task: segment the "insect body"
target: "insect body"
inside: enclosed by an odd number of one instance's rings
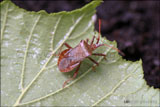
[[[60,55],[58,62],[58,66],[61,72],[69,72],[75,68],[75,67],[79,65],[81,61],[85,59],[85,58],[90,56],[92,53],[93,49],[89,47],[91,46],[85,41],[83,40],[74,48],[70,48],[69,46],[69,49],[64,50]]]
[[[100,53],[93,53],[94,50],[101,46],[106,46],[116,50],[116,51],[121,52],[116,48],[112,47],[106,44],[99,44],[100,36],[100,30],[101,20],[99,20],[99,35],[97,39],[97,41],[94,45],[95,36],[94,35],[90,44],[87,42],[89,42],[88,38],[87,40],[81,40],[79,44],[74,48],[72,48],[69,44],[65,43],[63,44],[69,49],[67,49],[63,51],[59,54],[58,65],[59,70],[62,72],[69,72],[73,70],[75,67],[76,69],[76,70],[72,78],[71,78],[64,82],[63,86],[64,88],[66,84],[77,76],[78,72],[79,69],[82,61],[86,58],[87,58],[97,65],[99,65],[97,64],[99,63],[90,57],[91,55],[104,56],[104,57],[107,55]]]

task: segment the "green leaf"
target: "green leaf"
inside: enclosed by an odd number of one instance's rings
[[[93,35],[99,35],[94,30],[94,23],[91,19],[96,11],[95,9],[102,1],[93,1],[82,8],[69,12],[64,12],[48,14],[44,11],[36,12],[29,12],[16,6],[10,1],[7,0],[0,3],[1,11],[1,99],[1,106],[18,106],[22,105],[35,106],[71,106],[75,105],[80,106],[114,106],[137,105],[146,106],[144,105],[158,106],[159,102],[159,90],[151,88],[147,86],[143,77],[142,63],[141,60],[136,62],[126,61],[121,58],[116,51],[110,48],[103,47],[96,50],[96,52],[107,53],[107,60],[104,60],[103,57],[93,57],[100,63],[98,67],[94,67],[96,72],[92,72],[93,63],[88,60],[84,60],[80,68],[77,78],[69,83],[65,88],[62,88],[63,82],[73,75],[73,72],[65,73],[60,72],[57,66],[58,57],[54,55],[58,53],[62,44],[66,42],[74,47],[83,39],[90,38],[90,42]],[[102,37],[100,42],[105,43],[116,47],[116,42],[111,42],[103,38]]]

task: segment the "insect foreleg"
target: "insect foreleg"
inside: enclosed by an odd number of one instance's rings
[[[56,56],[60,56],[59,55],[61,52],[63,46],[65,45],[68,49],[72,48],[68,43],[64,43],[60,48],[58,54],[56,54]]]
[[[92,45],[94,41],[95,37],[94,35],[93,37],[90,45]]]
[[[63,43],[63,44],[60,48],[60,53],[62,48],[64,45],[69,49],[72,48],[68,43]]]
[[[76,78],[77,75],[81,64],[81,62],[76,69],[76,72],[75,70],[74,74],[72,78],[70,78],[64,82],[63,87],[64,88],[67,83],[75,78]]]
[[[73,48],[67,43],[62,44],[65,45],[67,48],[71,49],[69,48]]]
[[[89,41],[88,37],[86,40],[87,44]]]

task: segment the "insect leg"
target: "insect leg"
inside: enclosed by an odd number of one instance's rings
[[[95,63],[98,67],[99,63],[90,57],[86,57],[88,58],[94,63]]]
[[[97,43],[95,44],[98,44],[100,39],[101,27],[101,19],[99,19],[99,34],[97,39]]]
[[[93,53],[92,55],[103,56],[107,56],[105,54],[101,53]]]
[[[88,57],[90,60],[98,66],[99,64],[99,63],[90,57]],[[92,66],[93,71],[95,68],[95,66]]]
[[[94,35],[93,37],[90,45],[92,45],[94,41],[95,37]]]
[[[87,44],[89,41],[88,37],[86,40]]]
[[[72,48],[68,43],[64,43],[60,48],[58,54],[56,54],[56,56],[60,56],[59,55],[61,51],[63,46],[65,45],[68,49]]]
[[[98,44],[96,48],[97,48],[101,46],[105,46],[113,49],[120,53],[122,56],[125,56],[125,54],[117,48],[114,47],[106,44]]]
[[[68,82],[72,80],[77,76],[81,63],[80,63],[76,69],[76,72],[75,70],[74,74],[72,78],[70,78],[64,82],[63,87],[64,88]]]
[[[68,43],[64,43],[65,46],[70,49],[71,48],[72,48]]]
[[[100,56],[104,56],[104,59],[106,59],[106,54],[100,53],[93,53],[92,55]]]

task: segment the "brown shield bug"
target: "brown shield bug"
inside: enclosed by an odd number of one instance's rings
[[[89,42],[89,39],[85,40],[81,40],[79,44],[76,47],[72,48],[69,44],[65,43],[62,45],[64,45],[69,49],[67,49],[63,51],[59,54],[58,65],[59,70],[62,72],[69,72],[73,70],[75,67],[76,69],[76,70],[72,78],[69,79],[64,82],[63,86],[64,88],[66,84],[77,76],[78,72],[79,69],[82,61],[86,58],[87,58],[97,65],[98,65],[98,62],[91,58],[90,56],[92,55],[103,56],[105,57],[106,55],[102,53],[93,53],[93,51],[99,47],[104,46],[110,47],[111,48],[117,51],[123,55],[124,55],[121,51],[114,47],[110,46],[106,44],[99,44],[100,36],[101,25],[101,21],[99,18],[99,33],[96,43],[94,43],[94,41],[96,37],[94,35],[91,41],[91,43],[87,43]]]

